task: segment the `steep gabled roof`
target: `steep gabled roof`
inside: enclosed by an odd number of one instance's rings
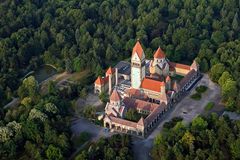
[[[169,62],[169,65],[175,68],[185,69],[186,70],[190,70],[190,66],[188,65],[177,63],[173,62]]]
[[[120,101],[121,100],[120,96],[117,91],[118,90],[114,89],[110,97],[110,100],[113,101]]]
[[[104,80],[99,76],[98,77],[95,81],[95,84],[100,85],[104,84]]]
[[[157,92],[161,92],[161,87],[165,85],[165,84],[166,83],[155,80],[147,78],[145,78],[142,80],[141,87],[141,88],[146,89]]]
[[[166,57],[165,53],[164,53],[160,47],[159,47],[155,53],[154,56],[154,58],[158,58],[161,59]]]
[[[111,67],[110,66],[106,72],[106,74],[108,74],[109,75],[114,73],[116,71]]]
[[[190,68],[195,70],[196,72],[198,68],[198,65],[196,61],[194,60],[190,67]]]
[[[132,55],[136,54],[134,53],[136,52],[139,58],[142,59],[144,52],[143,54],[143,49],[139,41],[140,40],[138,40],[133,48]]]
[[[143,126],[144,126],[144,121],[143,117],[141,117],[137,124]]]
[[[95,84],[100,85],[102,85],[108,83],[109,79],[109,76],[103,78],[99,76],[98,77],[95,81]]]

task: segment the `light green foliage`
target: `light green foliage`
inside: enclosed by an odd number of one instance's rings
[[[196,117],[198,118],[193,119],[192,124],[192,126],[191,126],[193,130],[198,131],[198,130],[202,130],[206,128],[208,124],[207,121],[206,122],[203,118],[199,117]]]
[[[50,113],[55,114],[59,112],[59,111],[55,104],[51,103],[47,103],[46,105],[45,103],[45,110]]]
[[[228,71],[224,71],[220,78],[219,78],[218,83],[222,88],[228,79],[232,80],[232,77]]]
[[[38,83],[33,76],[29,76],[29,77],[24,79],[21,86],[20,86],[18,90],[18,95],[21,97],[19,98],[23,98],[27,96],[31,97],[35,97],[38,93]]]
[[[215,65],[211,68],[210,73],[210,75],[211,79],[215,82],[217,82],[220,77],[224,71],[225,69],[224,65],[220,63],[219,63]]]
[[[17,121],[11,121],[13,122],[9,122],[6,126],[8,127],[17,134],[21,132],[22,126],[21,124],[16,122]]]
[[[10,140],[11,136],[13,136],[13,131],[8,127],[0,127],[0,142],[5,142],[9,140]]]
[[[34,108],[32,109],[31,110],[29,114],[29,117],[27,117],[31,120],[37,119],[42,121],[43,123],[46,119],[47,121],[47,117],[48,118],[46,114],[43,113],[39,110]]]
[[[58,148],[52,145],[49,145],[47,150],[46,151],[47,158],[50,160],[59,160],[63,159],[63,157],[61,153],[61,150]]]
[[[190,124],[185,126],[181,131],[175,132],[176,125],[169,128],[164,128],[154,140],[154,145],[151,151],[151,155],[154,160],[179,159],[230,159],[239,159],[240,154],[239,149],[240,143],[238,133],[240,130],[239,121],[232,121],[225,117],[218,117],[216,113],[204,118],[200,117],[195,118]]]
[[[205,111],[207,111],[211,110],[214,106],[214,102],[208,102],[206,106],[204,107]]]
[[[22,105],[26,106],[30,106],[32,103],[32,98],[28,97],[24,97],[21,102]]]

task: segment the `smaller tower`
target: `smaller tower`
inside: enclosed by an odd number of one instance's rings
[[[110,97],[110,102],[113,106],[114,105],[120,106],[121,97],[120,96],[116,89],[114,89]]]
[[[165,63],[166,59],[165,61],[166,55],[165,54],[160,47],[159,47],[155,53],[154,56],[154,62],[160,65],[161,69],[163,67],[161,66]]]

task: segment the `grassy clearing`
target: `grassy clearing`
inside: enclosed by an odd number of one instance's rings
[[[192,99],[196,100],[200,100],[201,98],[201,94],[197,93],[195,93],[189,97],[193,98]]]
[[[215,105],[214,102],[208,102],[206,106],[204,107],[205,111],[207,111],[211,110],[214,106]]]
[[[70,77],[69,80],[76,81],[80,81],[81,80],[89,74],[91,72],[89,70],[85,70],[81,72],[76,72],[71,75],[71,79]]]
[[[91,136],[92,137],[90,133],[86,132],[83,132],[78,135],[73,137],[72,140],[74,147],[74,148],[78,148],[79,147],[89,140],[90,140]]]

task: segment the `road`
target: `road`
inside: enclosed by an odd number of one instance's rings
[[[13,97],[12,101],[7,104],[3,107],[5,109],[10,108],[16,106],[20,103],[20,99],[19,98],[15,98]]]
[[[180,101],[179,103],[166,113],[165,113],[161,119],[159,124],[153,132],[145,139],[140,139],[134,138],[133,141],[134,159],[139,160],[147,160],[151,159],[149,155],[151,148],[152,148],[154,139],[159,133],[162,129],[164,123],[170,120],[175,117],[180,116],[182,117],[185,123],[189,123],[193,119],[200,114],[204,112],[204,108],[206,104],[210,101],[216,102],[214,103],[216,104],[220,104],[220,90],[219,86],[218,86],[209,79],[208,75],[205,74],[203,77],[191,91],[191,93]],[[208,90],[202,95],[202,99],[199,101],[194,100],[190,98],[190,95],[194,93],[195,91],[196,86],[200,86],[198,85],[204,85],[208,87]]]

